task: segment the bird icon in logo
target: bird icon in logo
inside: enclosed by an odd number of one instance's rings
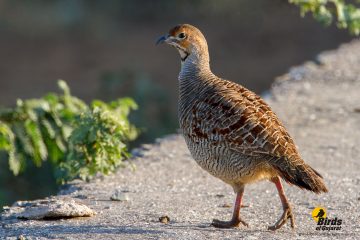
[[[320,209],[318,213],[315,217],[317,218],[321,218],[325,215],[325,211],[322,209]]]
[[[325,218],[326,216],[326,212],[325,208],[321,207],[317,207],[313,210],[312,215],[313,219],[317,222],[318,222],[320,218]]]

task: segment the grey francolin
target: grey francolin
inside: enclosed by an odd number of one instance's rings
[[[232,219],[228,221],[213,220],[212,225],[221,228],[237,227],[241,224],[249,226],[240,216],[240,209],[245,185],[254,182],[265,179],[269,180],[275,184],[283,207],[283,213],[279,220],[268,229],[276,230],[286,223],[289,218],[294,229],[294,217],[289,203],[285,195],[280,178],[288,183],[307,190],[319,193],[328,191],[320,174],[302,160],[292,139],[283,125],[272,110],[259,96],[242,86],[233,82],[222,79],[213,74],[210,69],[208,48],[206,40],[202,33],[195,27],[187,24],[182,24],[171,29],[167,35],[160,38],[157,43],[166,43],[173,46],[179,51],[181,58],[181,70],[178,78],[179,82],[179,121],[184,138],[192,156],[201,167],[212,175],[231,185],[237,194]]]

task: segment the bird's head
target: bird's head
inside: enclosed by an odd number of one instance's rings
[[[193,56],[199,60],[204,57],[208,62],[208,48],[206,40],[200,30],[193,26],[188,24],[180,24],[170,29],[169,33],[159,38],[156,44],[166,43],[175,47],[179,52],[183,63],[189,56]]]

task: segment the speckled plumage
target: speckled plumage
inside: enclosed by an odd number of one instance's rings
[[[276,179],[280,177],[289,183],[308,190],[318,193],[327,191],[320,174],[304,162],[300,156],[292,139],[281,122],[267,104],[253,92],[238,84],[215,76],[210,70],[208,49],[206,41],[201,32],[193,26],[185,24],[172,28],[167,37],[167,43],[176,47],[180,53],[182,61],[181,71],[179,75],[179,116],[180,126],[189,149],[196,162],[204,169],[214,176],[219,178],[233,187],[236,193],[243,192],[244,185],[263,179],[268,179],[280,185],[282,191],[281,183]],[[183,33],[186,37],[181,39],[177,37],[179,33]],[[288,205],[287,200],[282,200],[283,204]]]

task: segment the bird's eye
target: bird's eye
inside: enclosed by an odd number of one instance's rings
[[[186,34],[182,32],[178,34],[178,38],[180,39],[184,39],[186,36]]]

